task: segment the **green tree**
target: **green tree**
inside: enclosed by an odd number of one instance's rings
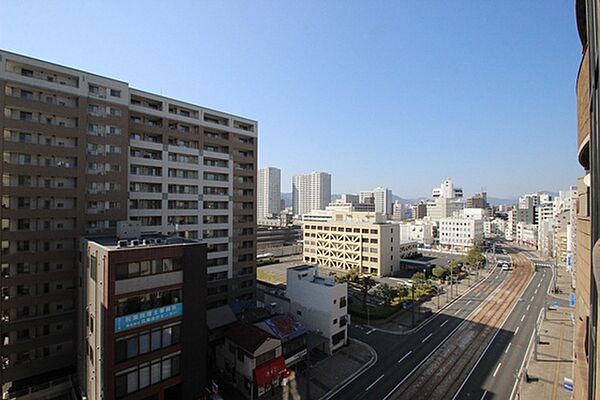
[[[393,287],[386,283],[383,283],[377,287],[377,294],[381,297],[382,297],[386,306],[391,304],[392,302],[398,294],[397,290]]]
[[[447,269],[442,267],[437,266],[433,268],[432,273],[433,276],[439,279],[443,279],[448,273],[448,271]]]
[[[411,279],[416,283],[425,281],[426,278],[424,273],[422,272],[417,272],[412,275]]]
[[[363,294],[362,301],[362,306],[363,310],[366,310],[368,291],[375,285],[375,281],[368,275],[362,277],[361,283],[362,287],[361,288],[362,296]]]

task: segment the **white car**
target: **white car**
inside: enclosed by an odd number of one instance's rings
[[[502,271],[508,271],[512,270],[512,268],[509,264],[505,263],[502,266]]]

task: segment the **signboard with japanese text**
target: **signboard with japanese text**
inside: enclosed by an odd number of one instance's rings
[[[123,316],[115,318],[115,333],[147,324],[183,315],[182,314],[183,308],[182,303],[178,303],[170,305]]]

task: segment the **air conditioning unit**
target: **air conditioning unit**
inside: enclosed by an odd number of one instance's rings
[[[128,246],[128,241],[126,240],[119,240],[117,243],[117,248],[126,247]]]
[[[138,240],[131,240],[131,246],[138,246],[140,245],[140,241]]]

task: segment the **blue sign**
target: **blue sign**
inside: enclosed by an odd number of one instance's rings
[[[570,293],[569,304],[570,307],[575,307],[575,293]]]
[[[121,317],[115,318],[115,333],[147,324],[179,316],[181,316],[183,310],[182,303],[178,303],[167,306],[160,307],[153,309],[133,314],[126,315]]]
[[[567,390],[572,392],[573,390],[573,384],[571,383],[564,383],[564,388]]]

